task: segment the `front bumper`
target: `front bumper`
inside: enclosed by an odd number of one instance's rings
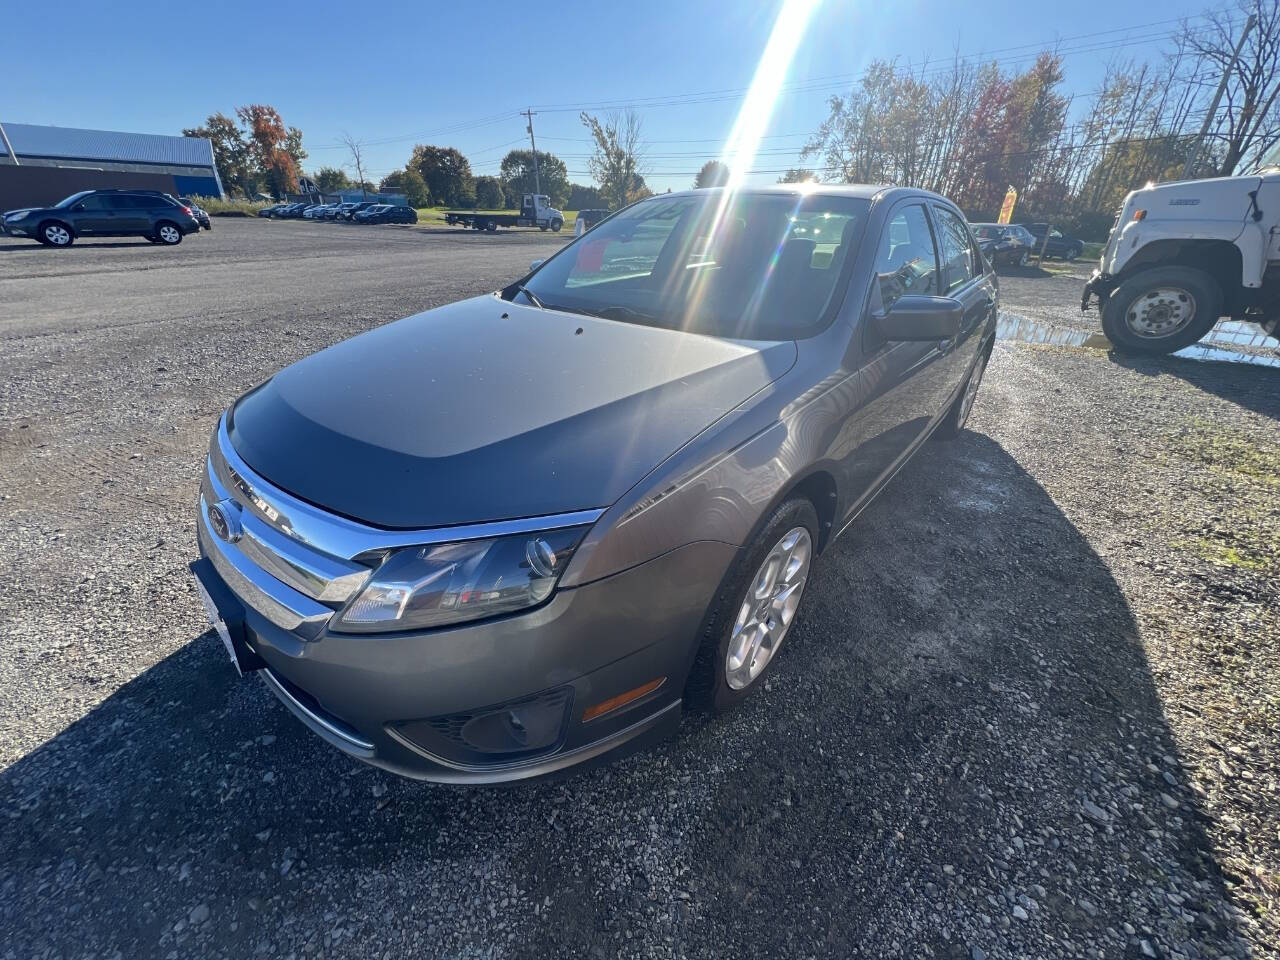
[[[1099,307],[1103,307],[1116,285],[1116,280],[1108,274],[1095,269],[1090,278],[1083,286],[1081,301],[1081,312],[1087,312],[1094,298],[1098,299]]]
[[[17,237],[27,238],[33,236],[34,227],[30,227],[19,222],[15,223],[6,223],[0,220],[0,234]]]
[[[684,685],[707,604],[736,550],[715,541],[689,544],[639,566],[579,587],[558,590],[545,605],[519,614],[430,630],[388,634],[343,634],[328,630],[333,609],[304,596],[255,565],[249,557],[214,533],[203,495],[197,527],[200,552],[212,562],[201,565],[201,579],[215,578],[210,594],[234,596],[240,607],[223,618],[242,618],[246,670],[261,665],[259,674],[270,689],[311,730],[350,756],[407,777],[443,782],[498,783],[547,775],[670,732],[678,724]],[[564,711],[554,742],[527,755],[478,751],[459,733],[469,720],[522,710],[530,703]],[[664,677],[656,689],[612,712],[584,721],[588,709]]]

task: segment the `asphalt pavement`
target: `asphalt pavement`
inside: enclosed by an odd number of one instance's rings
[[[209,434],[222,408],[283,365],[376,324],[505,284],[567,241],[565,236],[215,219],[214,230],[169,249],[125,239],[56,250],[0,239],[0,958],[353,957],[1277,957],[1280,938],[1280,699],[1276,569],[1280,563],[1280,370],[1174,359],[1130,364],[1096,350],[999,343],[967,432],[952,443],[931,443],[817,564],[804,607],[768,686],[739,711],[723,719],[688,718],[677,736],[648,750],[559,781],[480,791],[403,781],[344,758],[307,731],[254,679],[237,679],[206,620],[186,566],[195,554],[194,502]],[[1079,285],[1035,272],[1003,283],[1004,309],[1075,317]]]

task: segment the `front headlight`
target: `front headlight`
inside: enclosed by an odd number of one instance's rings
[[[588,528],[576,527],[515,536],[404,548],[390,553],[383,559],[362,591],[353,598],[337,616],[333,629],[343,632],[384,632],[428,628],[483,618],[537,606],[549,597]]]

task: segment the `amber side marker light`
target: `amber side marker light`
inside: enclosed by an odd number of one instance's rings
[[[666,676],[651,681],[643,685],[587,708],[583,713],[582,722],[589,722],[621,708],[657,690],[665,683]]]
[[[1145,209],[1139,209],[1135,211],[1132,219],[1135,221],[1140,221],[1146,218],[1147,212]]]

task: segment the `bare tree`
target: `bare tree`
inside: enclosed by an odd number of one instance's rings
[[[1214,68],[1215,77],[1228,73],[1223,103],[1211,134],[1214,145],[1213,153],[1221,157],[1216,166],[1218,175],[1231,175],[1245,157],[1255,160],[1280,139],[1280,119],[1271,112],[1280,92],[1280,0],[1237,0],[1235,16],[1222,11],[1209,13],[1210,29],[1203,33],[1184,28],[1184,42]],[[1232,58],[1243,21],[1252,14],[1256,20],[1233,67]]]
[[[602,193],[617,210],[649,194],[642,172],[643,163],[642,126],[639,114],[629,108],[625,112],[608,114],[603,122],[596,117],[583,112],[579,116],[590,132],[594,143],[593,153],[589,161],[589,168]]]
[[[348,133],[344,132],[340,140],[349,150],[357,173],[357,177],[362,191],[362,199],[367,200],[367,186],[363,175],[362,158],[363,143],[353,137]]]

